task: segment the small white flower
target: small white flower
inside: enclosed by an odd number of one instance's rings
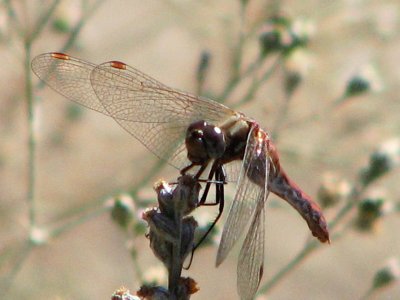
[[[337,174],[328,172],[323,175],[322,183],[320,187],[318,192],[318,196],[320,201],[323,206],[331,206],[336,204],[347,197],[348,197],[351,191],[351,186],[349,182],[341,177]]]
[[[389,140],[388,140],[381,144],[381,145],[378,150],[378,152],[382,155],[386,156],[391,163],[392,167],[399,166],[400,164],[400,139],[398,138],[393,138]]]
[[[292,31],[299,37],[309,39],[314,36],[316,32],[316,28],[315,24],[312,20],[308,19],[295,19],[291,27]]]
[[[373,92],[377,93],[382,91],[384,87],[381,78],[378,73],[375,67],[371,64],[367,64],[360,69],[357,75],[369,82],[370,87],[370,91]]]
[[[295,50],[286,58],[285,62],[285,66],[288,71],[292,73],[298,74],[303,78],[309,73],[312,66],[312,57],[309,52],[304,49],[299,48]]]
[[[45,229],[34,226],[30,231],[30,235],[29,238],[30,240],[33,244],[38,246],[47,243],[47,242],[49,238],[49,232]]]

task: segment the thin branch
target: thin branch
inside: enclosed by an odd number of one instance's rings
[[[97,10],[102,4],[105,0],[97,0],[91,7],[86,10],[85,10],[84,14],[77,24],[76,24],[74,28],[72,28],[70,35],[68,39],[60,51],[63,52],[68,51],[70,47],[71,48],[80,32],[82,28],[87,22],[90,18]]]
[[[0,298],[3,299],[7,299],[7,295],[17,274],[18,274],[20,270],[29,256],[33,247],[34,249],[33,244],[28,241],[25,241],[23,246],[18,248],[15,252],[15,256],[13,259],[13,265],[10,271],[2,278],[1,277],[0,286]]]
[[[262,84],[263,84],[272,76],[276,69],[279,65],[281,61],[280,57],[278,57],[273,63],[270,68],[266,71],[264,73],[259,79],[254,79],[246,94],[236,103],[232,105],[230,105],[234,108],[240,107],[241,106],[253,99],[254,96]]]
[[[36,144],[35,129],[34,122],[35,124],[34,107],[34,101],[32,83],[32,75],[30,66],[31,62],[31,41],[27,38],[25,42],[25,90],[27,105],[28,129],[28,185],[27,198],[29,209],[29,222],[31,228],[35,226],[36,220],[35,197],[36,175]]]
[[[50,232],[50,237],[52,238],[56,238],[65,233],[73,229],[79,225],[89,221],[90,220],[103,214],[106,212],[110,211],[111,207],[106,206],[102,205],[104,206],[99,207],[96,209],[81,213],[81,215],[76,217],[72,220],[66,222],[60,226]]]
[[[50,6],[43,14],[39,19],[37,23],[34,27],[34,29],[30,36],[30,42],[32,42],[36,40],[43,30],[47,24],[50,18],[52,17],[55,10],[58,6],[60,2],[60,0],[54,0],[52,4]]]
[[[10,0],[4,0],[3,2],[6,9],[9,17],[11,21],[12,26],[19,36],[22,36],[23,32],[20,21],[17,16],[17,14],[13,6],[12,5]]]
[[[272,277],[272,278],[259,288],[258,295],[269,293],[268,292],[285,278],[287,274],[293,270],[301,264],[310,254],[314,253],[315,250],[320,249],[322,244],[318,242],[313,239],[307,242],[303,248],[292,260],[276,273]],[[360,188],[354,188],[345,206],[342,207],[337,213],[333,220],[329,223],[328,227],[332,232],[340,223],[340,221],[344,219],[352,210],[359,201],[364,191],[364,187]],[[336,240],[344,234],[340,233],[334,235],[332,241]]]

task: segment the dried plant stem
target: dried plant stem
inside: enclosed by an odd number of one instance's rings
[[[87,22],[90,18],[94,14],[104,1],[105,0],[98,0],[90,7],[85,9],[85,10],[82,16],[77,23],[71,30],[68,39],[60,49],[59,52],[65,52],[69,50],[74,44],[77,38],[83,27]],[[36,88],[40,89],[44,87],[44,82],[40,81],[39,81],[36,87]]]
[[[33,92],[32,72],[31,71],[32,45],[38,38],[48,22],[53,15],[61,0],[54,0],[50,6],[46,9],[31,30],[29,27],[23,27],[16,13],[11,1],[3,1],[6,8],[14,29],[19,36],[23,38],[24,48],[24,65],[25,85],[24,89],[27,108],[27,125],[28,129],[27,148],[27,191],[26,200],[28,204],[28,213],[30,233],[22,246],[18,245],[14,255],[8,260],[10,264],[10,270],[5,277],[1,278],[0,295],[0,299],[6,296],[14,279],[30,254],[32,249],[41,244],[36,242],[33,238],[32,233],[37,226],[36,193],[36,176],[37,162],[36,160],[35,103]],[[64,46],[64,49],[71,47],[82,27],[88,18],[104,0],[98,0],[86,13],[80,20],[77,25],[71,32],[70,37]],[[71,223],[67,223],[51,232],[50,237],[56,237],[75,225],[80,224],[103,211],[97,211],[81,218]],[[5,255],[3,252],[0,257],[4,260]],[[2,262],[2,268],[5,263]]]
[[[307,243],[304,247],[290,262],[277,272],[268,282],[261,286],[257,294],[257,295],[266,294],[282,280],[302,262],[306,258],[319,247],[319,242],[313,240]]]
[[[174,216],[177,233],[176,231],[177,238],[176,242],[172,244],[172,263],[170,268],[168,271],[168,288],[171,295],[175,295],[177,291],[176,291],[179,285],[179,280],[181,276],[183,266],[181,257],[180,252],[181,254],[182,231],[182,215],[179,211],[175,211],[175,216]]]
[[[96,208],[95,210],[91,209],[86,212],[84,212],[80,211],[80,216],[75,217],[72,221],[67,221],[60,226],[54,229],[50,232],[50,237],[52,238],[56,238],[65,233],[73,229],[79,225],[82,224],[111,210],[111,207],[103,206]]]
[[[5,276],[1,278],[0,283],[0,299],[6,299],[7,294],[11,287],[15,277],[18,273],[22,267],[29,256],[33,248],[33,244],[26,240],[22,246],[18,246],[15,252],[13,250],[13,257],[9,260],[13,260],[11,270],[7,272]]]

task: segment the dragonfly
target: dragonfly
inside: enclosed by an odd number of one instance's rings
[[[217,254],[216,265],[219,266],[224,260],[242,235],[247,230],[239,256],[237,271],[237,288],[241,299],[253,299],[259,286],[264,270],[265,206],[269,193],[273,193],[289,203],[301,216],[306,222],[313,236],[323,243],[330,242],[327,223],[319,205],[293,181],[288,176],[281,165],[278,151],[266,131],[262,129],[256,121],[218,102],[169,87],[136,69],[120,61],[111,61],[100,64],[94,64],[63,53],[54,52],[41,54],[32,60],[32,71],[50,87],[63,96],[86,107],[111,117],[130,134],[138,140],[151,152],[179,170],[183,174],[195,171],[197,179],[208,169],[208,179],[215,177],[218,182],[225,181],[224,168],[238,161],[241,165],[237,179],[236,190],[222,234]],[[220,205],[220,215],[223,209],[223,185],[217,184],[217,201]],[[205,204],[204,195],[198,205]],[[203,194],[208,193],[209,183]]]

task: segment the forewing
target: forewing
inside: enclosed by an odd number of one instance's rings
[[[189,94],[172,89],[166,86],[137,70],[119,62],[108,62],[98,66],[91,72],[91,84],[98,98],[107,112],[126,130],[159,157],[167,160],[179,169],[188,164],[187,155],[184,140],[188,125],[197,120],[205,120],[217,126],[236,113],[225,106],[213,101],[193,96]]]
[[[97,65],[60,53],[46,53],[38,56],[33,59],[31,64],[33,72],[43,81],[54,90],[67,98],[84,106],[107,115],[108,113],[103,106],[97,97],[91,85],[90,74]]]
[[[266,141],[259,137],[259,131],[258,127],[253,127],[249,134],[241,171],[240,172],[235,197],[229,212],[227,220],[224,226],[220,243],[217,255],[216,265],[221,264],[240,236],[254,213],[260,201],[263,202],[265,189],[266,191],[267,174],[269,166],[266,154]]]
[[[35,74],[56,91],[67,98],[80,104],[114,118],[119,124],[157,156],[168,161],[174,166],[180,169],[188,164],[186,149],[184,143],[184,139],[187,127],[194,121],[205,120],[217,126],[230,117],[234,115],[234,111],[214,101],[193,96],[170,88],[141,72],[120,62],[108,62],[97,66],[91,63],[60,53],[48,53],[37,56],[32,62],[32,68]]]

